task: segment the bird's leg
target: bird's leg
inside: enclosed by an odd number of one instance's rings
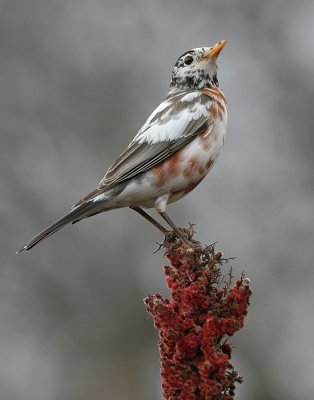
[[[169,225],[181,240],[190,247],[194,247],[193,245],[180,229],[173,222],[165,211],[166,205],[168,201],[169,195],[170,194],[166,194],[166,195],[160,197],[156,199],[155,206],[157,211],[161,216]]]
[[[142,216],[164,234],[168,233],[169,231],[164,227],[160,224],[153,218],[147,213],[142,209],[139,207],[130,207],[130,208],[138,213]]]
[[[170,218],[166,212],[159,212],[159,213],[166,222],[170,225],[173,230],[182,241],[190,247],[194,247],[193,245],[181,230],[181,229],[178,228]]]

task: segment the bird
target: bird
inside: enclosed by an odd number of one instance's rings
[[[75,204],[68,213],[28,241],[17,253],[30,249],[46,238],[70,223],[74,224],[88,217],[114,209],[128,207],[142,216],[164,234],[170,231],[147,213],[144,209],[155,208],[157,212],[166,222],[177,236],[188,246],[194,247],[182,229],[178,228],[166,212],[166,206],[182,198],[190,192],[203,180],[214,164],[223,146],[227,127],[227,101],[219,86],[217,75],[217,58],[228,41],[223,40],[210,47],[193,48],[180,56],[173,67],[168,94],[158,107],[153,111],[126,149],[109,168],[97,187]]]

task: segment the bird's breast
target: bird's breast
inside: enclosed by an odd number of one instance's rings
[[[207,129],[199,135],[181,150],[174,154],[166,160],[154,167],[151,171],[154,183],[160,194],[166,193],[170,193],[169,203],[175,201],[183,197],[197,186],[204,178],[210,170],[215,162],[223,146],[227,127],[227,116],[226,101],[222,92],[218,88],[206,90],[205,94],[211,98],[210,105],[208,109],[209,121],[209,125]]]

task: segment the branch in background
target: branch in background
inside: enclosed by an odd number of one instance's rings
[[[243,327],[251,293],[250,281],[242,275],[232,286],[232,280],[231,269],[227,277],[222,275],[222,265],[228,261],[223,256],[222,252],[215,252],[213,245],[206,248],[200,248],[193,251],[177,240],[168,240],[163,243],[171,266],[165,266],[165,273],[167,285],[171,292],[171,299],[164,298],[161,294],[151,295],[144,300],[149,313],[153,316],[155,326],[159,333],[159,347],[161,358],[161,370],[163,394],[166,400],[229,400],[234,399],[235,383],[241,383],[242,379],[234,369],[230,361],[232,348],[227,338]],[[193,231],[188,231],[191,237]]]

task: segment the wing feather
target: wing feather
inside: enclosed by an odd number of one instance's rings
[[[213,123],[210,110],[213,106],[212,98],[204,95],[199,92],[187,92],[185,91],[169,97],[157,107],[140,130],[128,147],[109,168],[105,176],[100,182],[96,189],[91,192],[76,204],[76,206],[87,200],[92,198],[110,188],[137,176],[142,173],[147,171],[180,150],[195,138],[196,136],[205,131],[209,132],[213,128]]]

